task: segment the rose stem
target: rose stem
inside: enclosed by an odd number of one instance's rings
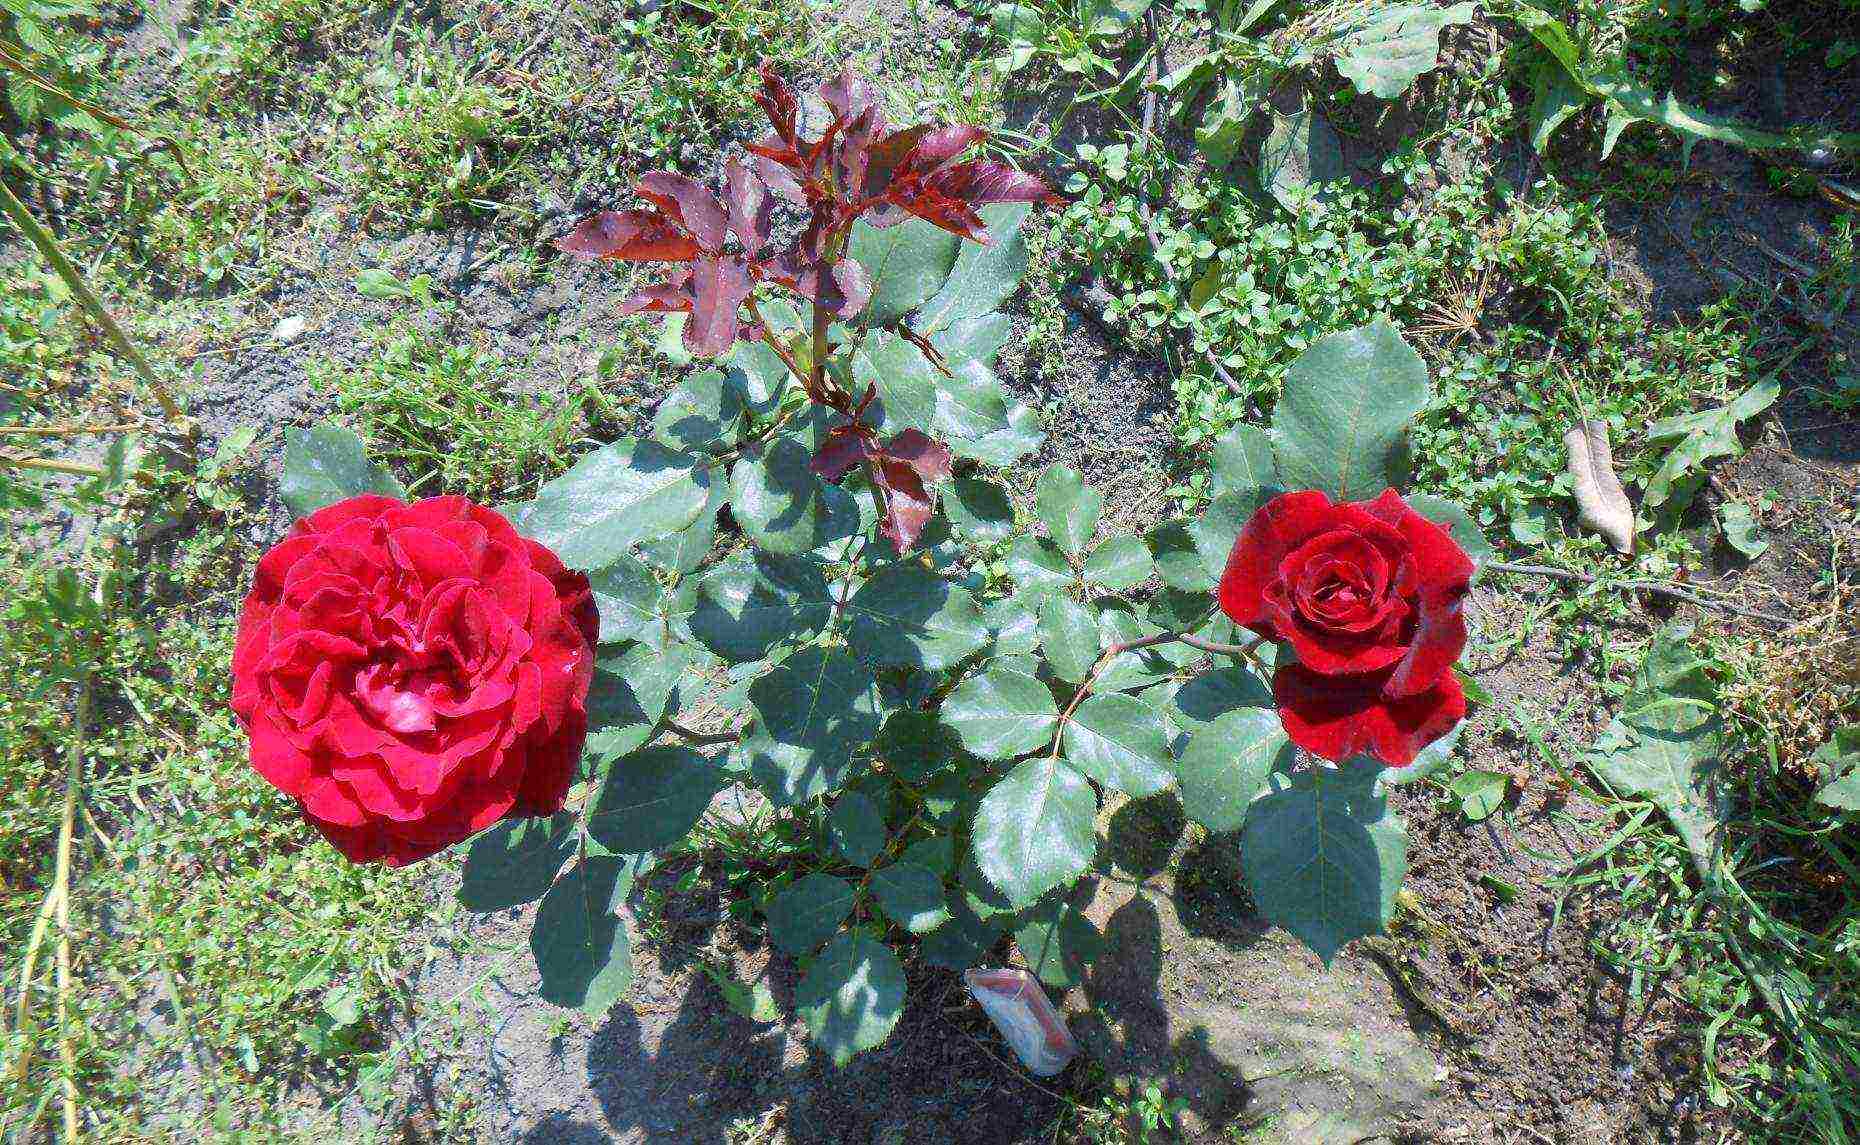
[[[1638,579],[1619,581],[1606,581],[1595,575],[1543,565],[1517,564],[1493,561],[1485,564],[1484,568],[1497,572],[1541,576],[1590,584],[1600,584],[1630,590],[1642,590],[1675,598],[1702,608],[1715,609],[1756,619],[1793,626],[1802,622],[1798,618],[1746,608],[1727,601],[1715,600],[1698,595],[1697,591],[1672,582]]]

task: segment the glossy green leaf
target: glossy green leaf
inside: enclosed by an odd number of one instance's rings
[[[877,229],[861,221],[853,225],[846,252],[865,268],[872,288],[871,301],[861,319],[872,327],[890,326],[931,299],[947,281],[959,255],[961,241],[956,235],[915,216],[898,225]]]
[[[1121,591],[1135,587],[1149,578],[1153,568],[1149,550],[1141,539],[1131,536],[1115,536],[1107,539],[1088,556],[1082,567],[1083,576],[1090,583],[1112,591]]]
[[[1278,486],[1277,468],[1270,435],[1266,429],[1248,424],[1237,424],[1214,443],[1211,458],[1211,469],[1214,495],[1235,492],[1257,495],[1262,491],[1276,490]]]
[[[748,694],[761,728],[771,740],[811,754],[814,768],[829,773],[842,772],[849,764],[853,753],[873,739],[880,727],[878,684],[867,669],[843,650],[807,647],[794,653],[752,683]]]
[[[873,746],[874,755],[885,762],[897,775],[909,782],[920,782],[956,761],[962,749],[957,735],[939,719],[936,713],[901,709],[890,714]]]
[[[732,467],[730,483],[732,515],[756,546],[779,555],[802,555],[858,530],[859,514],[849,494],[837,486],[823,481],[811,471],[809,451],[798,439],[783,436],[773,441],[759,458],[744,457]]]
[[[847,604],[847,640],[857,655],[875,668],[946,669],[984,647],[991,635],[972,596],[965,588],[915,563],[896,563],[880,571],[857,590]]]
[[[1333,500],[1366,500],[1390,488],[1404,488],[1408,474],[1408,426],[1430,399],[1426,365],[1390,323],[1380,319],[1370,325],[1321,337],[1294,362],[1285,375],[1272,430],[1281,483],[1288,489],[1326,491]]]
[[[1170,733],[1159,711],[1135,697],[1116,693],[1092,695],[1077,708],[1062,732],[1065,759],[1075,768],[1104,785],[1136,797],[1151,795],[1172,785],[1174,778],[1174,761],[1169,747]]]
[[[385,467],[369,462],[362,440],[350,430],[328,423],[319,423],[306,429],[287,427],[283,432],[285,446],[279,489],[280,497],[295,516],[303,517],[329,505],[361,494],[374,493],[405,500],[409,494]]]
[[[935,436],[946,441],[955,455],[998,467],[1009,466],[1038,449],[1045,439],[1037,416],[1029,407],[1009,395],[998,376],[986,362],[977,359],[951,364],[952,377],[936,376]]]
[[[1075,579],[1064,556],[1049,539],[1023,536],[1015,540],[1010,547],[1006,562],[1008,573],[1018,591],[1024,596],[1030,597],[1065,588],[1073,583]]]
[[[1273,772],[1290,773],[1298,757],[1275,709],[1258,707],[1235,707],[1198,726],[1190,735],[1176,768],[1184,814],[1216,833],[1238,831],[1244,824],[1251,804],[1265,788],[1267,776]]]
[[[1822,783],[1814,796],[1815,802],[1844,811],[1860,811],[1860,725],[1839,728],[1827,743],[1815,752],[1812,758],[1820,772]]]
[[[960,535],[973,542],[984,543],[998,541],[1009,536],[1013,528],[1013,507],[1005,488],[996,480],[960,474],[946,488],[943,503],[952,524]]]
[[[855,901],[855,890],[846,880],[819,871],[802,877],[771,899],[766,910],[771,941],[781,950],[794,955],[808,955],[828,941],[851,914]]]
[[[858,866],[870,866],[883,849],[886,837],[884,818],[878,806],[872,799],[856,790],[841,795],[836,801],[829,817],[829,836],[835,850],[848,861]]]
[[[1348,177],[1340,141],[1335,131],[1323,116],[1307,105],[1289,113],[1272,112],[1269,133],[1260,150],[1260,175],[1262,188],[1288,210],[1297,212],[1308,195],[1325,202],[1329,196],[1325,186]]]
[[[913,862],[901,861],[873,872],[872,887],[881,908],[887,917],[913,934],[925,934],[944,924],[951,918],[941,880],[935,871]]]
[[[1103,495],[1088,487],[1078,472],[1062,464],[1054,464],[1043,472],[1035,487],[1035,510],[1047,527],[1052,540],[1061,550],[1075,559],[1082,556],[1090,542],[1101,514]]]
[[[983,797],[975,815],[971,833],[975,862],[987,879],[1017,908],[1029,905],[1051,890],[1068,885],[1088,869],[1096,850],[1095,821],[1097,799],[1084,777],[1065,762],[1042,754],[1019,763]]]
[[[553,550],[568,567],[580,569],[599,569],[628,554],[634,544],[678,532],[694,522],[709,500],[711,476],[694,457],[656,442],[624,438],[584,456],[570,470],[544,485],[523,515],[521,529],[527,535]]]
[[[747,663],[765,658],[778,644],[808,640],[826,624],[831,609],[828,584],[821,566],[810,558],[740,550],[716,566],[701,582],[696,609],[690,619],[692,634],[707,648],[730,663]]]
[[[1153,528],[1146,537],[1155,569],[1165,585],[1183,591],[1208,593],[1216,587],[1216,577],[1209,572],[1188,522],[1179,520],[1164,523]]]
[[[625,853],[655,850],[679,841],[693,827],[725,780],[716,763],[687,746],[644,747],[617,761],[608,771],[605,783],[595,797],[587,819],[587,832],[610,851]]]
[[[915,329],[927,336],[965,319],[978,318],[995,311],[1011,296],[1028,269],[1028,251],[1020,226],[1031,208],[1030,204],[989,204],[978,209],[992,241],[988,244],[961,242],[952,270],[934,297],[924,304],[916,316]]]
[[[1375,769],[1314,767],[1289,776],[1269,775],[1269,792],[1251,803],[1240,843],[1245,882],[1264,918],[1292,933],[1328,963],[1342,945],[1354,938],[1380,932],[1393,916],[1396,896],[1406,865],[1406,846],[1401,824],[1383,796],[1374,792]]]
[[[1016,922],[1015,943],[1028,967],[1047,986],[1057,989],[1067,989],[1082,983],[1084,971],[1104,952],[1104,938],[1088,918],[1068,901],[1068,895],[1056,892],[1020,915]]]
[[[576,865],[547,892],[538,909],[529,942],[541,976],[540,997],[554,1004],[578,1008],[590,1016],[599,1017],[628,992],[632,978],[630,939],[617,913],[631,884],[624,862],[610,858],[589,858]]]
[[[664,399],[654,417],[654,436],[670,446],[692,452],[713,452],[732,445],[739,435],[745,408],[745,396],[721,369],[707,369],[693,374],[679,383]]]
[[[949,696],[942,709],[942,719],[959,737],[967,750],[985,760],[1003,760],[1032,751],[1050,742],[1059,713],[1048,687],[1030,675],[996,666],[964,680]]]
[[[1039,621],[1040,646],[1044,649],[1048,664],[1059,679],[1071,683],[1081,683],[1098,659],[1101,651],[1097,622],[1092,612],[1064,595],[1053,595],[1042,604]]]
[[[957,896],[950,901],[950,919],[925,936],[919,947],[922,958],[930,965],[957,971],[969,969],[982,963],[1005,929],[1007,915],[982,917],[973,910],[964,896]]]
[[[562,812],[552,817],[522,817],[505,819],[474,838],[467,853],[458,894],[460,905],[471,911],[482,912],[501,910],[537,900],[546,893],[563,865],[574,852],[577,835],[574,815]]]
[[[809,1031],[812,1042],[838,1066],[843,1066],[857,1053],[883,1043],[895,1026],[904,1006],[905,980],[902,968],[892,951],[880,942],[863,934],[841,933],[821,952],[795,989],[795,1004]]]

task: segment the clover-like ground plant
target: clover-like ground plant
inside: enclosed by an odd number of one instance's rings
[[[412,741],[389,776],[356,749],[329,764],[296,758],[267,737],[266,776],[333,815],[376,817],[400,842],[351,852],[415,857],[472,832],[459,895],[481,912],[538,902],[532,940],[544,998],[598,1014],[625,995],[632,971],[619,905],[656,856],[686,838],[727,785],[753,787],[811,845],[771,873],[743,912],[803,968],[794,1002],[821,1052],[840,1064],[889,1036],[905,1004],[904,955],[957,970],[991,960],[1005,935],[1049,986],[1077,983],[1101,942],[1079,903],[1106,798],[1178,794],[1188,814],[1235,847],[1258,909],[1324,957],[1388,922],[1406,862],[1404,837],[1384,790],[1438,766],[1466,706],[1454,664],[1466,639],[1460,604],[1488,549],[1463,511],[1422,497],[1404,498],[1407,426],[1429,395],[1422,360],[1382,322],[1320,340],[1288,371],[1271,429],[1243,425],[1216,444],[1212,504],[1137,538],[1101,528],[1102,497],[1063,464],[1045,469],[1033,493],[1037,530],[1022,530],[998,472],[1042,445],[1036,416],[1007,392],[993,367],[1010,325],[1000,310],[1028,266],[1022,219],[1049,195],[1040,179],[967,154],[983,133],[968,127],[890,127],[872,90],[848,74],[820,87],[827,123],[810,139],[797,97],[766,69],[759,99],[772,132],[725,165],[721,196],[685,175],[650,174],[639,185],[647,206],[588,218],[559,244],[572,255],[666,263],[671,273],[625,306],[680,315],[687,348],[713,362],[666,394],[648,430],[589,452],[528,502],[491,509],[394,507],[398,490],[343,432],[325,426],[289,439],[284,493],[300,514],[365,496],[366,528],[346,508],[318,520],[316,537],[375,536],[371,573],[421,617],[441,611],[463,636],[433,637],[430,623],[325,607],[319,624],[398,633],[349,647],[349,667],[318,677],[299,660],[283,685],[242,684],[263,719],[276,708],[303,752],[327,751],[302,722],[315,697],[357,695],[346,744]],[[524,701],[530,644],[548,641],[556,675],[576,672],[583,579],[598,616],[587,679],[544,684],[540,708]],[[500,733],[471,740],[472,763],[431,747],[475,734],[465,667],[495,660]],[[503,660],[475,648],[470,607],[497,612]],[[501,581],[516,545],[501,520],[523,539],[527,596]],[[1007,552],[1005,587],[971,563],[979,545]],[[467,556],[396,530],[439,521]],[[268,556],[259,588],[290,605],[284,564]],[[582,720],[586,739],[564,790],[553,772]],[[243,652],[248,673],[290,659],[259,642]],[[322,570],[330,562],[293,536],[290,559]],[[443,830],[418,821],[420,802],[447,802]],[[799,216],[777,250],[776,205]],[[460,788],[446,767],[482,767]]]

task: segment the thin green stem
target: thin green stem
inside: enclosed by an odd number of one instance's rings
[[[63,252],[50,232],[43,227],[5,181],[0,178],[0,207],[15,226],[39,251],[101,329],[117,353],[129,363],[153,392],[165,415],[179,430],[186,427],[185,415],[149,363],[111,316],[78,269]]]

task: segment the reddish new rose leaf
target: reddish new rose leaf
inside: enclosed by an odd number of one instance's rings
[[[793,148],[798,139],[798,101],[771,61],[764,61],[760,69],[762,90],[752,95],[769,120],[777,140]]]
[[[641,312],[689,312],[693,306],[694,300],[687,284],[691,275],[686,271],[675,281],[649,285],[640,289],[626,299],[619,308],[618,313],[623,316]]]
[[[947,445],[932,439],[915,428],[909,428],[896,435],[883,451],[887,457],[908,465],[926,482],[939,483],[950,478],[952,471],[952,455]]]
[[[853,421],[834,426],[810,463],[810,470],[830,481],[838,481],[844,474],[863,462],[871,455],[874,446],[871,428]]]
[[[977,127],[962,125],[936,127],[927,129],[911,153],[908,166],[913,173],[924,175],[936,171],[987,137],[987,132]]]
[[[736,258],[705,256],[692,264],[691,282],[692,300],[691,319],[684,330],[684,344],[693,355],[704,357],[716,357],[730,350],[737,340],[740,330],[738,311],[751,292],[752,282],[746,266]]]
[[[925,181],[931,188],[972,205],[1015,202],[1052,202],[1058,199],[1039,177],[998,162],[989,160],[976,160],[941,169],[928,176]]]
[[[680,230],[672,220],[655,211],[636,210],[604,211],[583,219],[570,234],[556,242],[558,249],[573,255],[633,261],[683,261],[696,257],[700,252],[695,240]]]
[[[987,232],[984,220],[965,202],[912,180],[908,189],[901,188],[893,190],[890,199],[904,210],[965,239],[987,245],[992,241]]]
[[[696,180],[678,173],[661,171],[644,174],[637,187],[637,192],[660,207],[666,214],[694,237],[703,251],[714,254],[722,251],[730,216],[710,190]]]
[[[878,196],[883,194],[890,184],[894,174],[905,167],[925,137],[938,129],[926,124],[909,127],[893,132],[874,143],[867,149],[865,177],[860,192],[867,196]]]
[[[789,148],[773,146],[765,142],[744,145],[753,157],[756,172],[771,191],[794,206],[805,208],[808,204],[807,193],[795,173],[802,168],[802,160],[796,152]]]
[[[768,244],[772,222],[772,202],[762,181],[750,167],[734,156],[727,161],[725,169],[729,225],[746,252],[753,255]]]
[[[874,106],[876,93],[852,69],[846,68],[838,75],[823,82],[818,89],[821,97],[838,119],[847,120]]]
[[[931,486],[947,479],[951,473],[952,457],[946,444],[932,440],[916,429],[906,429],[868,459],[869,473],[881,497],[880,534],[891,541],[899,554],[906,553],[914,545],[933,515],[935,499]]]

